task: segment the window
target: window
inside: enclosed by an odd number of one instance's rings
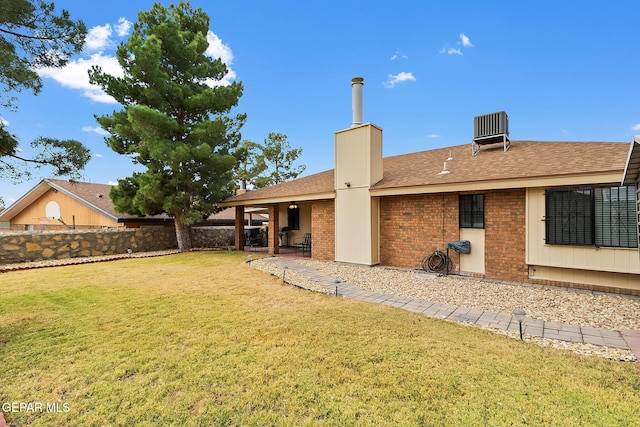
[[[300,215],[299,208],[297,204],[291,204],[287,210],[288,218],[288,222],[287,227],[291,230],[300,230]]]
[[[635,201],[635,187],[631,186],[623,187],[608,187],[595,189],[594,211],[595,221],[595,240],[597,246],[620,247],[638,247],[636,216]]]
[[[546,190],[546,243],[562,245],[591,245],[609,247],[638,247],[635,205],[635,186],[624,186],[622,187],[588,187],[569,189]]]
[[[592,215],[593,188],[581,188],[579,189],[555,190],[548,190],[546,193],[546,243],[550,244],[573,245],[594,245]]]
[[[481,229],[484,228],[484,194],[473,194],[471,195],[460,195],[459,202],[459,222],[460,228],[477,228]]]

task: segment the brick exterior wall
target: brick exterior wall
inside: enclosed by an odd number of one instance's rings
[[[313,244],[312,249],[312,257],[318,260],[331,261],[335,261],[335,213],[334,200],[323,200],[313,202],[311,210],[311,218],[312,240]]]
[[[446,242],[459,240],[458,217],[458,194],[426,194],[424,195],[396,196],[382,197],[380,201],[380,256],[381,264],[406,268],[412,268],[419,267],[422,260],[436,250],[446,251]],[[459,258],[457,254],[450,253],[454,266],[459,266]],[[457,271],[457,267],[452,271]]]
[[[279,219],[279,204],[271,204],[268,208],[269,221],[268,230],[268,253],[272,255],[279,254],[279,232],[280,228]]]
[[[525,255],[526,245],[526,190],[522,189],[494,191],[485,193],[485,274],[487,278],[521,282],[529,281]]]
[[[419,267],[423,258],[438,250],[445,251],[447,242],[459,240],[459,194],[455,193],[381,197],[380,231],[381,235],[381,264],[406,268]],[[528,270],[525,262],[526,232],[525,212],[526,202],[526,193],[524,189],[485,192],[485,277],[493,279],[524,282],[528,281]],[[459,272],[459,254],[449,250],[453,265],[452,272]]]

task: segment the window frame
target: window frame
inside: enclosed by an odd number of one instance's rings
[[[637,216],[636,207],[636,186],[610,186],[588,186],[565,188],[549,188],[545,190],[545,244],[564,246],[584,246],[622,248],[638,248]]]
[[[459,228],[481,229],[485,228],[485,193],[477,193],[473,194],[459,194]]]

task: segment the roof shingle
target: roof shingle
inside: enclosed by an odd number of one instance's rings
[[[511,141],[511,146],[505,153],[501,144],[483,146],[475,157],[471,155],[471,144],[461,145],[383,158],[383,179],[373,186],[371,190],[398,189],[433,185],[490,182],[519,179],[532,179],[550,177],[562,177],[587,174],[618,173],[622,176],[628,151],[628,144],[616,142],[563,142]],[[252,191],[229,198],[223,202],[228,205],[241,204],[248,201],[256,202],[284,198],[295,200],[316,195],[325,195],[334,192],[334,170],[330,170],[273,186]],[[439,174],[443,169],[446,160],[449,174]]]

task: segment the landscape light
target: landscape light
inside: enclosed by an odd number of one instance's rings
[[[514,312],[513,310],[513,315],[519,323],[519,326],[520,340],[523,340],[523,333],[522,324],[526,316],[526,312],[522,310],[515,310]]]

